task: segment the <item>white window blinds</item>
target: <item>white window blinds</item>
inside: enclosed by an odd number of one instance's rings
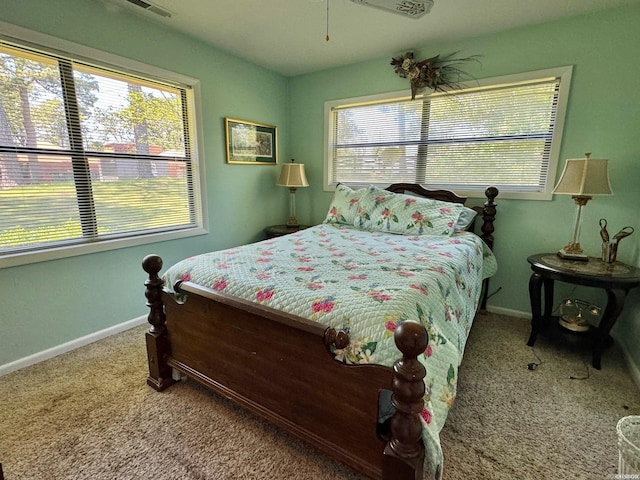
[[[497,186],[502,193],[545,193],[553,180],[556,158],[560,139],[558,122],[563,120],[564,110],[559,109],[562,94],[567,95],[560,87],[568,79],[559,74],[515,83],[491,85],[423,97],[412,101],[407,98],[354,102],[333,102],[328,106],[329,124],[327,178],[329,186],[339,183],[355,185],[406,182],[459,191],[483,191],[489,185]]]
[[[152,80],[0,41],[0,256],[66,246],[147,235],[153,233],[193,228],[202,223],[199,200],[195,195],[188,101],[190,86]]]

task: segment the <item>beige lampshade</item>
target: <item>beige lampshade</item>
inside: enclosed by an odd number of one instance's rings
[[[563,194],[577,196],[613,195],[609,181],[608,172],[608,159],[591,159],[588,152],[583,159],[567,159],[560,180],[552,192],[556,194]]]
[[[276,184],[277,186],[294,187],[304,187],[309,186],[305,173],[304,164],[294,163],[283,163],[281,172]]]

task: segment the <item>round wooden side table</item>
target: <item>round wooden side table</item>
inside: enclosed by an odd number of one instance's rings
[[[623,309],[626,297],[630,289],[640,286],[640,269],[620,262],[606,263],[598,258],[590,257],[588,261],[580,261],[563,259],[554,253],[542,253],[533,255],[527,258],[533,272],[529,282],[529,290],[532,315],[531,332],[527,345],[533,346],[539,333],[543,332],[549,325],[554,302],[553,298],[554,282],[556,280],[568,283],[605,289],[607,296],[607,303],[593,337],[592,356],[592,363],[595,369],[601,369],[601,355],[609,337],[609,333]],[[542,309],[542,290],[544,286],[544,313]]]

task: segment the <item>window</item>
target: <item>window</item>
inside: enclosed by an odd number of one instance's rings
[[[163,78],[103,64],[98,61],[64,55],[38,47],[0,39],[0,266],[7,266],[205,232],[198,183],[198,166],[194,130],[194,85]]]
[[[481,196],[487,186],[494,185],[500,188],[500,197],[550,199],[557,163],[571,72],[571,67],[556,69],[482,81],[476,86],[439,94],[425,95],[414,100],[396,93],[372,97],[326,102],[325,115],[327,138],[325,161],[326,188],[331,188],[341,182],[348,185],[387,184],[399,182],[419,183],[431,188],[445,188],[470,196]]]

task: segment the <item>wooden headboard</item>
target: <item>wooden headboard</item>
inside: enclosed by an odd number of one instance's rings
[[[464,204],[468,198],[464,197],[461,197],[449,190],[428,190],[418,184],[404,183],[395,183],[385,189],[394,193],[404,194],[408,192],[419,196],[447,202]]]

